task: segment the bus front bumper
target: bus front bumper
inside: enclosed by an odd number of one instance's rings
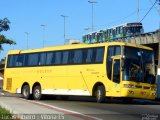
[[[137,88],[133,89],[127,88],[122,88],[121,95],[121,97],[138,98],[139,99],[147,99],[154,100],[156,96],[156,91],[149,90],[135,89]]]

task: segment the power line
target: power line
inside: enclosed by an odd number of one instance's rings
[[[99,25],[94,26],[96,27],[105,27],[111,24],[116,24],[121,21],[125,20],[125,19],[130,17],[136,14],[136,11],[133,12],[128,15],[124,17],[111,22],[108,22],[107,24]]]
[[[158,0],[155,1],[155,2],[149,10],[141,20],[140,22],[142,22],[149,13],[153,8],[157,2]]]
[[[157,11],[160,16],[160,9],[156,6],[153,7],[157,10]],[[150,0],[149,1],[153,6],[154,3]],[[160,3],[160,0],[159,1]]]

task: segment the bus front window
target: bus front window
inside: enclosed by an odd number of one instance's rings
[[[124,47],[123,52],[123,80],[139,82],[155,84],[155,80],[154,65],[153,60],[154,62],[153,51],[141,49],[140,48],[128,47]]]
[[[131,35],[142,34],[143,32],[143,27],[141,26],[129,26],[131,27],[127,27],[126,34]]]

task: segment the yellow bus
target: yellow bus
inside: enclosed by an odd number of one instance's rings
[[[148,47],[131,44],[120,42],[112,42],[108,43],[88,44],[79,44],[59,46],[42,48],[38,49],[28,50],[13,50],[9,51],[6,58],[4,80],[4,84],[3,89],[11,93],[21,93],[25,99],[29,99],[32,94],[35,100],[40,100],[42,96],[46,94],[51,95],[63,95],[92,96],[96,97],[97,102],[103,102],[106,97],[124,98],[131,99],[135,98],[146,99],[155,99],[156,93],[155,75],[154,66],[154,54],[152,49]]]

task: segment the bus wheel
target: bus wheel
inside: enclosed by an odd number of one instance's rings
[[[96,99],[98,103],[100,103],[104,102],[105,98],[105,90],[104,86],[98,86],[97,88],[96,95]]]
[[[25,85],[24,87],[23,85],[22,92],[23,98],[28,99],[30,98],[30,90],[29,85]]]
[[[41,91],[41,87],[39,86],[35,86],[33,90],[33,96],[35,100],[40,100],[42,96]]]

